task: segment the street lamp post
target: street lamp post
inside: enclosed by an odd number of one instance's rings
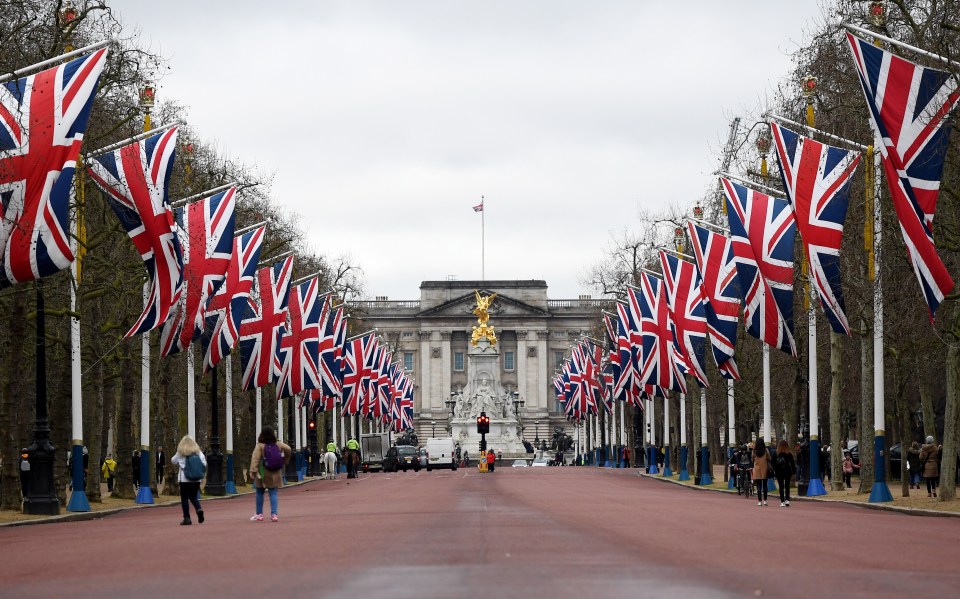
[[[431,420],[431,426],[432,428],[431,437],[435,437],[435,432],[436,420]]]

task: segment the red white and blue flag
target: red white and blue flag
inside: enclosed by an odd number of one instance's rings
[[[683,358],[675,348],[668,308],[667,296],[661,280],[647,273],[641,273],[641,281],[640,292],[637,297],[639,303],[641,318],[640,326],[643,342],[640,364],[640,384],[644,386],[652,385],[685,393],[686,387],[684,376],[686,369]]]
[[[683,358],[686,366],[701,386],[706,387],[709,383],[705,368],[705,357],[707,325],[701,282],[693,264],[661,251],[660,255],[671,328],[673,333],[673,341]]]
[[[364,377],[365,363],[369,358],[368,353],[373,347],[373,332],[346,341],[346,343],[342,368],[342,413],[348,415],[360,414],[364,406],[365,391],[363,388],[365,384]]]
[[[774,145],[779,160],[781,175],[788,199],[792,204],[814,287],[819,295],[821,304],[833,330],[838,333],[850,334],[841,287],[839,254],[849,201],[850,183],[853,174],[860,161],[860,153],[827,145],[801,135],[775,123],[771,123]]]
[[[248,315],[251,294],[262,245],[265,235],[266,227],[259,227],[235,239],[232,256],[225,280],[217,292],[210,300],[206,315],[206,329],[201,338],[201,344],[204,348],[204,355],[203,373],[208,372],[236,347],[239,342],[241,321]]]
[[[281,373],[277,385],[277,398],[300,396],[307,390],[320,388],[318,361],[319,361],[319,321],[320,315],[319,278],[313,277],[291,289],[289,304],[289,318],[286,331],[281,339],[278,356],[281,363]]]
[[[932,322],[936,311],[944,296],[953,289],[954,283],[938,254],[934,243],[932,227],[951,128],[948,115],[960,100],[957,79],[950,73],[921,66],[899,57],[847,32],[847,37],[869,110],[876,138],[882,140],[880,147],[884,169],[893,204],[910,259],[924,295]]]
[[[0,249],[3,253],[3,266],[0,270],[0,288],[52,275],[70,266],[75,257],[70,244],[69,206],[73,175],[100,76],[105,64],[107,51],[103,48],[91,54],[29,76],[0,84],[0,201],[3,211],[0,221]]]
[[[270,267],[260,269],[256,275],[256,285],[250,303],[249,317],[242,320],[240,326],[240,352],[243,375],[243,391],[263,387],[276,381],[281,371],[281,364],[278,356],[281,336],[286,330],[289,293],[293,267],[293,257],[290,256]]]
[[[793,287],[794,265],[793,258],[796,227],[793,211],[786,200],[772,197],[735,183],[725,178],[720,178],[726,195],[727,210],[737,274],[744,297],[744,317],[747,331],[764,342],[796,357],[796,349],[792,333],[793,325]]]
[[[613,382],[613,394],[617,399],[622,400],[632,399],[634,392],[640,388],[637,361],[642,344],[642,340],[639,335],[639,320],[634,321],[631,306],[636,299],[634,290],[628,288],[628,302],[618,302],[616,306],[618,316],[617,323],[617,334],[616,339],[619,369],[618,376]],[[635,347],[631,340],[632,331],[636,331],[639,342],[639,345]],[[637,303],[637,317],[639,317],[639,303]]]
[[[174,127],[94,158],[90,163],[87,170],[93,180],[99,187],[141,256],[150,280],[150,286],[142,314],[126,334],[125,338],[155,329],[165,322],[180,299],[183,264],[183,256],[173,213],[168,200],[168,186],[173,167],[176,150],[177,128]]]
[[[179,224],[178,233],[183,251],[184,265],[181,300],[161,330],[161,355],[168,356],[183,351],[202,333],[205,322],[204,317],[208,302],[224,281],[231,259],[234,241],[235,201],[236,188],[231,188],[177,210]]]
[[[319,363],[322,395],[326,398],[332,398],[333,402],[338,402],[341,394],[341,384],[340,359],[342,355],[342,346],[337,346],[337,338],[340,332],[343,315],[342,308],[332,308],[331,296],[325,296],[321,317],[321,334],[319,350],[321,359]]]
[[[740,376],[734,356],[737,337],[737,327],[741,301],[739,283],[731,242],[729,238],[688,221],[687,225],[700,278],[709,335],[714,359],[720,372],[725,378],[739,380]]]

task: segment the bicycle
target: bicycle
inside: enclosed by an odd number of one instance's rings
[[[754,487],[750,470],[742,467],[738,467],[737,472],[737,489],[738,495],[743,495],[748,498],[752,497],[754,494]]]

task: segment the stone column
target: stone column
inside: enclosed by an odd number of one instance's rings
[[[426,330],[421,330],[418,332],[420,341],[419,355],[420,369],[420,377],[418,382],[420,389],[419,400],[421,409],[419,413],[430,410],[431,404],[430,384],[431,368],[431,357],[430,342],[431,332]]]
[[[547,342],[550,333],[546,330],[541,330],[537,332],[537,347],[538,361],[537,376],[535,388],[536,404],[537,408],[542,410],[549,411],[549,402],[547,393],[549,360]]]
[[[528,395],[529,395],[527,382],[528,372],[527,349],[527,330],[516,330],[517,345],[516,352],[516,361],[517,391],[522,399],[529,402]]]
[[[438,407],[443,408],[447,418],[449,418],[449,410],[446,410],[446,406],[445,401],[449,400],[451,389],[451,379],[453,366],[451,348],[451,331],[440,331],[441,342],[440,375],[440,395],[437,397]]]

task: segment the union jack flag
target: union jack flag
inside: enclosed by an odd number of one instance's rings
[[[335,403],[341,395],[341,383],[340,360],[342,353],[342,345],[337,345],[337,338],[339,334],[343,317],[342,308],[333,309],[328,295],[324,301],[321,319],[322,332],[319,349],[320,355],[320,373],[322,395],[326,398],[332,398]]]
[[[714,358],[720,372],[725,378],[739,380],[740,376],[734,356],[737,336],[737,326],[740,307],[740,289],[731,241],[728,237],[708,230],[689,221],[687,225],[698,270],[702,283],[701,288],[705,300],[704,304],[709,334]]]
[[[100,74],[106,62],[106,48],[29,76],[0,84],[0,200],[3,210],[0,226],[0,248],[3,252],[3,267],[0,271],[0,288],[54,274],[68,267],[75,260],[69,239],[69,215],[70,193],[76,161],[79,153]]]
[[[343,414],[352,415],[360,413],[364,406],[363,401],[365,394],[363,389],[365,364],[368,359],[368,355],[373,345],[373,333],[368,333],[346,342],[342,367],[342,410]]]
[[[173,214],[168,198],[168,183],[172,172],[176,149],[177,131],[174,127],[95,158],[88,166],[88,173],[101,190],[140,254],[150,279],[150,289],[142,313],[130,330],[126,333],[125,338],[155,329],[165,322],[180,299],[183,264],[183,256]]]
[[[643,340],[640,381],[642,385],[654,385],[669,389],[673,389],[685,393],[686,387],[684,376],[686,368],[682,357],[677,351],[672,341],[672,332],[666,294],[662,288],[662,281],[647,273],[642,273],[640,293],[638,298],[641,316],[640,328]]]
[[[240,353],[243,372],[243,390],[262,387],[276,381],[281,372],[281,363],[278,356],[281,336],[286,330],[289,292],[293,267],[292,255],[270,267],[262,268],[257,272],[254,296],[250,302],[250,316],[242,320],[240,326]]]
[[[627,303],[618,302],[616,306],[618,316],[616,341],[619,367],[619,377],[613,381],[614,386],[613,393],[616,398],[624,400],[632,397],[635,388],[639,388],[639,383],[634,383],[639,377],[636,358],[639,348],[634,348],[631,339],[631,331],[639,331],[639,320],[634,321],[631,307]],[[630,296],[630,304],[637,300],[637,317],[639,317],[639,304],[632,289],[628,287],[628,296]]]
[[[265,235],[265,227],[259,227],[235,239],[232,256],[225,280],[217,292],[210,300],[206,315],[208,333],[201,336],[201,344],[206,346],[203,371],[208,372],[226,356],[230,353],[240,340],[240,326],[248,311],[254,276],[260,257],[261,248]]]
[[[934,243],[932,227],[951,127],[947,117],[960,99],[957,89],[957,80],[949,73],[921,66],[901,58],[847,32],[847,38],[867,103],[876,138],[882,140],[880,148],[885,175],[908,253],[928,306],[931,323],[941,301],[953,288],[954,283],[938,254]]]
[[[661,251],[660,256],[668,307],[674,342],[684,359],[685,364],[703,387],[709,386],[704,364],[707,329],[707,324],[701,282],[693,264]]]
[[[215,294],[224,280],[229,267],[234,241],[235,187],[177,210],[177,214],[180,225],[178,232],[184,256],[183,291],[176,309],[164,324],[161,333],[161,355],[168,356],[183,351],[203,332],[204,316],[209,299]]]
[[[731,233],[732,248],[736,259],[736,270],[744,295],[744,319],[749,333],[766,343],[796,357],[796,349],[792,333],[793,325],[793,254],[796,226],[793,212],[786,200],[771,197],[733,182],[725,178],[720,178],[726,195],[727,212]]]
[[[810,267],[811,278],[833,331],[850,335],[841,288],[839,254],[849,201],[849,190],[851,178],[860,160],[859,153],[830,146],[805,137],[775,123],[770,123],[784,186],[796,216],[796,222]]]
[[[320,301],[318,296],[319,278],[313,277],[295,287],[290,294],[289,309],[289,317],[286,331],[281,339],[278,356],[281,363],[281,371],[277,386],[277,399],[301,395],[307,390],[320,388],[319,373],[319,336]]]

